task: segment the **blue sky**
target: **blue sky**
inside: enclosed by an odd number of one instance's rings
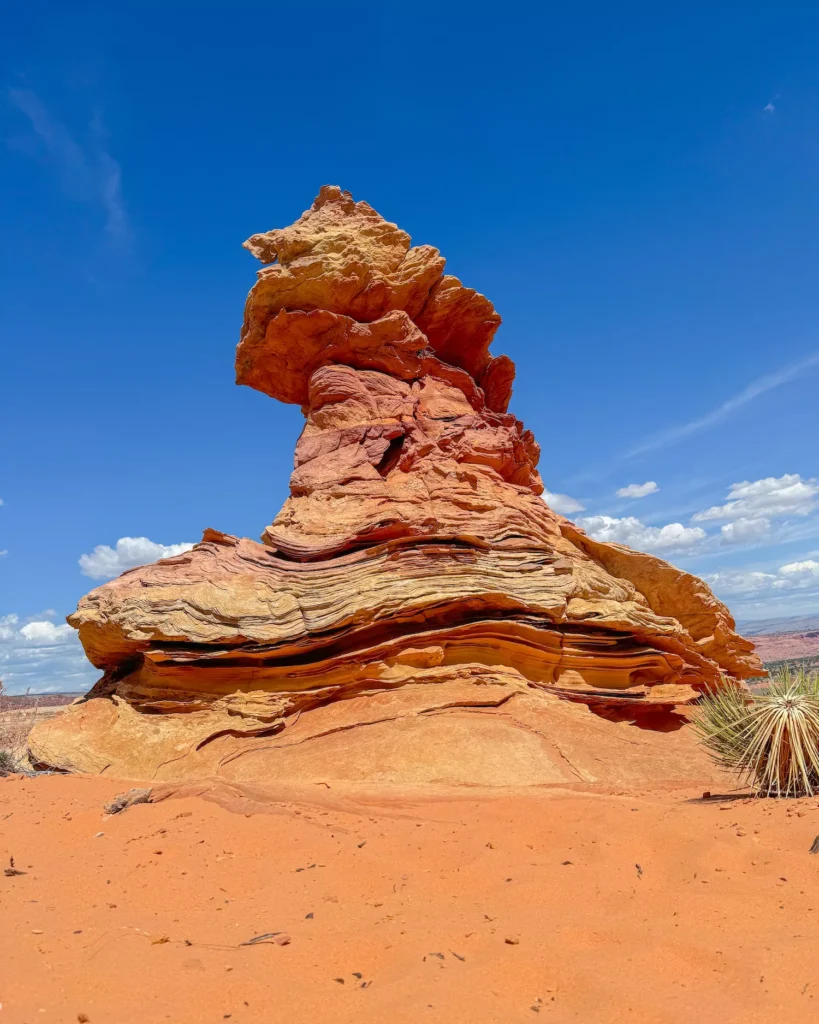
[[[251,233],[291,223],[325,183],[338,183],[447,257],[449,270],[489,296],[505,319],[493,347],[517,360],[518,378],[512,408],[542,443],[541,473],[556,502],[596,535],[651,549],[708,579],[741,619],[819,611],[819,456],[816,395],[819,384],[819,6],[807,3],[534,5],[322,3],[303,5],[128,2],[69,5],[33,1],[7,11],[0,49],[0,137],[3,440],[0,472],[0,673],[9,688],[76,689],[96,678],[63,621],[95,579],[198,538],[207,525],[256,538],[285,499],[300,412],[233,383],[233,352],[255,262],[240,244]]]

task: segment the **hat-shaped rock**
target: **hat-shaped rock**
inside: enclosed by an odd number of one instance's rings
[[[351,195],[329,185],[293,226],[254,236],[245,244],[265,265],[249,295],[236,360],[237,380],[282,401],[301,405],[307,422],[296,447],[289,497],[258,543],[208,529],[193,551],[127,572],[86,595],[69,620],[102,677],[86,699],[34,730],[29,741],[34,761],[64,769],[151,780],[217,777],[244,781],[507,785],[701,778],[710,770],[686,723],[686,707],[705,690],[761,673],[752,644],[737,634],[730,614],[703,581],[654,556],[594,540],[544,503],[536,438],[507,410],[514,373],[512,360],[488,352],[500,319],[487,299],[443,273],[444,260],[434,247],[411,247],[409,236]]]

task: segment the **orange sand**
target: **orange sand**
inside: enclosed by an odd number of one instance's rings
[[[0,878],[0,1024],[132,1024],[356,1022],[686,1022],[816,1021],[819,1017],[817,954],[819,935],[819,858],[807,852],[819,830],[819,801],[698,800],[701,791],[611,792],[553,789],[495,794],[469,790],[358,798],[323,786],[276,792],[223,786],[155,789],[167,799],[106,817],[101,806],[128,785],[95,777],[48,777],[0,780],[0,856],[26,874]],[[239,945],[255,935],[288,932],[290,944]]]

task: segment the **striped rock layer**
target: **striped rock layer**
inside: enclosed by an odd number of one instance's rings
[[[703,766],[684,726],[685,709],[705,689],[761,673],[752,644],[737,635],[731,615],[701,580],[651,555],[596,541],[546,505],[537,466],[541,450],[530,432],[508,411],[515,365],[488,350],[500,319],[487,299],[444,272],[444,260],[434,247],[411,247],[409,236],[348,194],[328,185],[295,225],[252,237],[245,245],[265,264],[249,296],[236,361],[237,381],[302,408],[307,421],[296,448],[288,501],[257,543],[209,530],[193,551],[127,572],[86,595],[70,620],[102,678],[86,699],[31,734],[31,755],[44,765],[137,778],[174,779],[219,775],[231,779],[508,785],[641,780],[702,774]]]

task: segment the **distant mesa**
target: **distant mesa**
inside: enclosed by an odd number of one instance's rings
[[[701,775],[702,763],[685,725],[685,708],[706,688],[760,674],[760,662],[704,582],[653,556],[594,540],[544,503],[536,438],[508,411],[514,377],[512,360],[489,353],[500,319],[489,300],[444,271],[444,258],[335,186],[324,186],[312,207],[289,227],[252,236],[245,245],[264,264],[248,297],[236,359],[236,381],[301,408],[307,421],[296,447],[289,497],[258,543],[209,529],[193,550],[128,572],[90,592],[71,617],[90,660],[104,673],[86,699],[31,734],[33,759],[56,768],[138,779],[335,780],[353,783],[502,785],[628,781]],[[571,443],[557,423],[549,444]]]

